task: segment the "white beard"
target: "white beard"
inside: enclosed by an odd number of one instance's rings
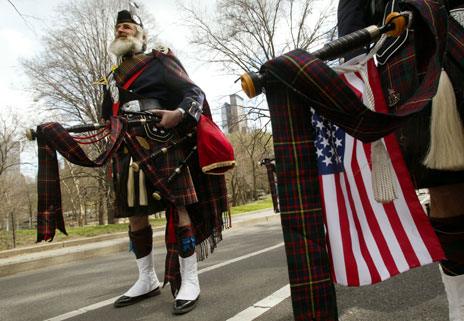
[[[118,57],[123,56],[131,52],[136,53],[142,52],[143,46],[144,45],[142,37],[136,36],[129,36],[125,38],[117,38],[113,40],[109,47],[109,51]]]

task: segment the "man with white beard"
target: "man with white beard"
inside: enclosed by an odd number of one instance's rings
[[[202,174],[195,155],[185,162],[187,154],[196,148],[187,141],[172,148],[162,156],[151,159],[150,163],[160,178],[160,182],[170,191],[169,195],[162,195],[144,176],[145,167],[141,166],[143,170],[134,169],[134,154],[126,147],[113,160],[113,181],[115,186],[117,209],[115,218],[129,217],[129,238],[139,271],[139,278],[132,287],[114,302],[114,307],[123,307],[160,294],[160,283],[154,270],[152,229],[147,216],[166,209],[167,224],[166,233],[167,250],[165,282],[169,282],[175,299],[172,312],[176,314],[183,314],[193,309],[199,299],[200,291],[197,269],[197,259],[202,260],[211,252],[222,238],[221,232],[231,218],[222,215],[228,212],[227,196],[224,177]],[[107,119],[121,115],[126,109],[148,111],[159,117],[160,121],[155,127],[147,125],[129,129],[129,134],[136,137],[141,152],[153,153],[173,144],[195,128],[202,114],[210,119],[211,115],[203,91],[191,81],[182,65],[168,48],[159,48],[145,54],[147,38],[140,18],[127,10],[119,11],[115,27],[115,39],[108,49],[122,62],[109,76],[102,108],[102,118]],[[176,172],[176,178],[171,181],[172,172]]]
[[[116,31],[116,37],[110,45],[109,51],[118,57],[122,57],[126,55],[131,55],[143,52],[146,48],[146,33],[140,25],[136,24],[126,21],[126,22],[117,23],[115,33]]]

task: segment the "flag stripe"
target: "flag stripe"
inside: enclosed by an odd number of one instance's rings
[[[391,203],[383,206],[385,210],[386,216],[389,221],[390,225],[396,227],[394,230],[396,238],[399,240],[400,251],[392,252],[397,254],[400,265],[400,271],[404,271],[408,269],[412,266],[418,266],[418,262],[417,257],[414,252],[408,238],[403,225],[399,223],[400,219],[398,215],[398,211],[391,207],[394,205]],[[360,146],[368,156],[365,160],[365,166],[369,166],[369,170],[364,171],[365,176],[369,176],[364,180],[365,184],[364,186],[372,187],[371,167],[371,163],[366,160],[370,158],[371,144],[363,144],[359,142],[358,146]],[[351,73],[350,79],[352,79],[353,85],[361,94],[364,89],[364,84],[360,78],[359,72],[355,74]],[[371,190],[369,204],[374,207],[381,205],[373,199],[373,192]],[[379,104],[379,92],[374,90],[373,91],[374,95],[377,104]],[[401,208],[403,214],[404,212],[405,216],[409,216],[409,209]],[[411,223],[404,226],[412,227]],[[379,107],[384,110],[385,106]],[[358,153],[362,156],[362,151]],[[378,86],[373,86],[374,88],[378,88]],[[408,262],[404,262],[403,258],[407,261]],[[400,185],[395,183],[397,187]],[[399,201],[401,201],[401,197],[399,197]],[[357,78],[357,81],[353,80]]]
[[[376,263],[382,280],[388,278],[390,274],[398,273],[396,265],[390,251],[388,249],[388,244],[382,231],[369,199],[368,193],[372,191],[368,190],[371,185],[369,181],[365,181],[363,175],[353,175],[354,179],[351,185],[359,188],[352,188],[358,192],[359,196],[357,204],[360,209],[358,211],[358,215],[362,215],[367,222],[366,233],[371,234],[372,252],[375,251]],[[358,173],[362,173],[360,165],[362,161],[367,159],[361,144],[358,140],[356,150],[358,154],[358,162],[354,163],[352,161],[352,171]]]
[[[396,215],[396,213],[389,212],[382,204],[375,201],[373,193],[372,184],[371,166],[367,159],[370,158],[370,146],[360,146],[365,152],[368,150],[368,155],[360,161],[361,167],[370,169],[361,172],[364,182],[369,182],[366,184],[368,203],[372,207],[372,211],[379,219],[379,224],[382,228],[382,233],[386,239],[389,251],[394,258],[395,264],[395,268],[400,271],[403,271],[408,268],[408,264],[401,247],[401,240],[398,236],[396,226],[391,224],[391,217]]]
[[[359,158],[357,162],[351,162],[350,166],[345,166],[345,170],[350,173],[356,179],[351,185],[354,190],[358,190],[362,197],[359,204],[363,209],[362,213],[358,208],[358,215],[363,214],[369,218],[370,226],[375,232],[375,239],[378,243],[382,254],[382,260],[377,260],[382,280],[398,273],[398,269],[392,256],[392,251],[387,250],[388,245],[382,232],[379,228],[373,208],[379,205],[374,199],[369,199],[369,195],[373,195],[372,186],[372,179],[370,175],[366,177],[371,171],[362,170],[371,165],[366,159],[370,159],[370,144],[364,144],[356,140],[356,152]],[[364,84],[360,78],[359,73],[350,73],[344,75],[346,80],[354,92],[361,98]],[[393,243],[397,245],[396,238],[390,237],[396,241]],[[366,233],[371,232],[367,228]],[[390,236],[394,235],[391,232]]]
[[[370,278],[366,278],[361,284],[375,283],[380,281],[380,276],[378,271],[375,266],[373,259],[370,253],[373,252],[373,247],[375,247],[375,243],[370,242],[373,240],[369,237],[370,233],[371,235],[369,227],[365,224],[361,228],[360,220],[362,218],[364,211],[362,208],[361,204],[355,204],[353,199],[354,195],[358,195],[358,188],[353,188],[354,184],[354,176],[352,172],[346,171],[347,175],[343,175],[347,181],[347,186],[350,197],[350,203],[353,213],[355,213],[354,220],[361,244],[363,251],[363,256],[368,266],[370,274]],[[356,147],[354,147],[352,151],[352,158],[350,162],[350,165],[357,163],[357,158]],[[357,140],[353,140],[353,144],[357,145]],[[366,239],[370,240],[367,244]],[[350,166],[351,171],[354,168]],[[369,251],[368,248],[368,243],[369,245]]]
[[[368,267],[365,258],[361,253],[361,249],[360,241],[356,227],[354,221],[354,217],[353,208],[349,200],[347,184],[344,173],[340,173],[338,176],[340,180],[340,184],[343,196],[345,201],[344,206],[346,207],[346,211],[348,215],[349,228],[351,240],[351,245],[354,251],[353,252],[355,255],[354,259],[358,266],[358,275],[357,279],[359,281],[358,285],[362,284],[366,282],[370,282],[370,276]],[[349,147],[354,143],[352,139],[348,139],[344,142],[346,147],[345,151],[350,151],[353,149]],[[345,153],[344,158],[346,161],[350,161],[352,156],[350,153]],[[338,210],[342,210],[341,208]]]
[[[340,222],[342,233],[343,247],[345,255],[345,261],[347,273],[347,279],[350,284],[359,284],[359,275],[358,271],[359,269],[358,264],[355,259],[355,251],[352,245],[352,236],[350,232],[349,213],[348,215],[349,210],[346,205],[342,187],[338,179],[334,179],[335,184],[337,193],[336,192],[337,199],[338,209],[340,216]]]
[[[327,233],[327,245],[332,240],[333,247],[328,248],[329,255],[333,258],[331,261],[332,277],[335,283],[347,284],[347,274],[345,268],[345,256],[347,251],[343,249],[344,243],[342,240],[342,234],[341,219],[334,215],[332,216],[325,216],[324,215]],[[325,196],[330,195],[337,195],[336,187],[333,175],[327,175],[319,177],[320,186],[326,185],[324,189],[327,193],[321,195],[322,199],[323,212],[332,213],[338,212],[338,200],[331,199],[326,202]]]
[[[414,215],[410,218],[414,221],[414,227],[421,226],[421,229],[416,229],[417,233],[419,234],[425,248],[418,249],[415,251],[422,253],[419,257],[422,265],[433,262],[432,254],[441,251],[441,246],[437,243],[425,241],[435,237],[435,233],[432,227],[429,223],[428,218],[418,198],[415,193],[404,193],[404,195],[401,199],[401,202],[408,207],[410,213],[422,213],[422,215]],[[397,140],[392,136],[390,135],[385,138],[387,149],[391,155],[394,155],[397,160],[393,165],[397,177],[409,176],[406,165],[400,153],[400,149]],[[398,183],[401,187],[401,191],[414,191],[414,188],[410,179],[406,180],[399,180]]]

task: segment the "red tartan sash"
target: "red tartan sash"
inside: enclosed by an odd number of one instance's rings
[[[454,18],[450,18],[449,22],[448,37],[448,41],[447,48],[448,52],[460,67],[464,70],[464,29]]]
[[[122,87],[125,89],[128,89],[142,73],[146,68],[147,66],[147,64],[134,74],[126,81]],[[112,113],[113,117],[116,117],[118,115],[120,106],[120,102],[118,101],[116,102],[114,102],[112,106]]]

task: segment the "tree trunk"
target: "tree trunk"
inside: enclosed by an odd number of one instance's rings
[[[10,212],[10,213],[12,229],[12,240],[13,248],[16,248],[16,225],[14,211]]]
[[[105,224],[104,217],[103,203],[101,197],[97,202],[98,206],[97,211],[98,209],[98,221],[99,225],[103,225]]]
[[[86,205],[81,198],[80,196],[79,198],[79,214],[78,218],[79,224],[80,227],[84,226],[86,221]]]
[[[108,224],[114,224],[115,220],[114,214],[114,210],[113,210],[111,205],[107,200],[107,198],[106,198],[102,201],[104,201],[104,206],[105,216],[107,216],[108,222]]]
[[[258,163],[252,158],[251,159],[252,175],[252,197],[255,202],[257,199],[257,186],[256,188],[257,182],[256,165],[254,164]]]
[[[83,225],[83,226],[87,225],[87,216],[88,216],[87,214],[89,210],[89,205],[88,207],[87,202],[85,202],[84,205],[84,210],[82,219]]]
[[[100,198],[99,203],[100,201],[103,207],[103,214],[107,219],[107,223],[110,224],[114,224],[114,211],[112,208],[111,203],[111,186],[107,181],[103,181],[99,180],[99,190],[103,192],[100,193]],[[106,172],[105,175],[109,175]]]
[[[33,214],[32,205],[29,201],[28,210],[29,208],[29,229],[33,229]]]

